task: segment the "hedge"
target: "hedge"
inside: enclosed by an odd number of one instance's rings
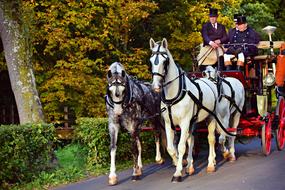
[[[51,158],[53,153],[53,144],[55,140],[54,131],[54,127],[50,125],[44,124],[28,124],[26,125],[4,125],[0,126],[0,187],[4,188],[13,183],[17,183],[23,181],[30,181],[38,175],[41,171],[46,170],[51,162]]]
[[[88,150],[87,163],[87,168],[94,167],[107,166],[110,162],[110,138],[108,130],[108,118],[79,118],[77,121],[78,126],[76,126],[74,131],[75,139],[86,145]],[[124,161],[132,159],[131,136],[125,131],[122,128],[119,133],[118,138],[116,156],[116,161]],[[142,158],[147,159],[151,158],[154,159],[155,153],[155,144],[153,132],[141,132],[140,136],[142,143]]]

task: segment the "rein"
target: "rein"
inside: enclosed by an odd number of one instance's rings
[[[197,60],[197,63],[199,63],[199,61],[203,59],[203,60],[200,65],[202,65],[208,56],[213,50],[213,48],[209,48],[201,57],[201,58]]]

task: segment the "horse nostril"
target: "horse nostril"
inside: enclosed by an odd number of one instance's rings
[[[154,91],[157,93],[159,93],[161,90],[160,86],[159,88],[154,88]]]

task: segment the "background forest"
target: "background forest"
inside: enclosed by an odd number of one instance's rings
[[[22,2],[24,9],[23,20],[30,25],[25,30],[31,41],[33,50],[33,63],[37,85],[44,111],[46,120],[50,122],[61,121],[63,118],[64,106],[68,106],[75,117],[106,117],[104,98],[106,85],[106,71],[111,63],[118,61],[124,64],[128,73],[142,80],[150,80],[149,63],[150,52],[149,47],[149,41],[151,37],[157,41],[167,37],[170,49],[176,61],[187,71],[192,70],[193,62],[197,52],[197,47],[202,41],[201,32],[202,24],[208,21],[208,10],[210,6],[220,9],[218,21],[228,28],[233,27],[233,14],[238,13],[246,15],[249,25],[256,29],[261,35],[263,40],[269,39],[261,30],[264,26],[271,25],[278,27],[273,36],[273,40],[285,40],[285,1],[281,0],[215,0],[214,2],[205,0],[95,0],[27,0]],[[0,56],[0,70],[6,69],[3,52]]]

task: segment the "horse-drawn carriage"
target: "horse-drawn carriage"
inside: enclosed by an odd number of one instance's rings
[[[209,154],[207,172],[215,172],[216,158],[215,148],[216,132],[220,134],[219,140],[224,157],[231,161],[236,161],[234,143],[236,137],[260,137],[262,141],[262,150],[265,155],[269,155],[271,150],[271,141],[274,133],[278,150],[283,150],[285,143],[285,104],[284,97],[279,94],[275,112],[272,100],[274,91],[274,80],[275,64],[278,57],[274,53],[274,48],[280,48],[280,43],[272,43],[271,36],[273,29],[269,27],[265,30],[270,36],[270,42],[263,42],[259,45],[260,49],[270,49],[269,54],[249,58],[244,71],[218,71],[207,68],[204,75],[200,72],[194,72],[186,73],[179,65],[175,64],[174,60],[168,49],[168,44],[165,38],[159,43],[150,38],[150,48],[152,52],[150,59],[151,64],[152,80],[151,86],[138,82],[127,75],[123,66],[119,63],[112,64],[108,72],[108,85],[106,99],[107,110],[109,115],[109,126],[111,141],[111,165],[109,179],[109,184],[114,185],[118,182],[115,165],[116,144],[119,127],[124,126],[130,133],[133,138],[134,156],[134,165],[133,180],[137,180],[142,175],[141,146],[138,133],[142,130],[140,126],[141,118],[145,117],[153,119],[157,116],[161,115],[163,119],[167,142],[167,150],[177,168],[172,179],[174,183],[182,180],[183,161],[187,143],[188,147],[186,172],[190,174],[194,173],[193,156],[194,138],[193,133],[208,132]],[[163,163],[159,150],[159,140],[156,140],[157,150],[156,162]],[[175,132],[179,128],[180,137],[178,145],[175,145]],[[194,126],[201,121],[207,125],[206,130]],[[160,111],[154,111],[160,98]],[[228,148],[224,143],[228,138]]]

